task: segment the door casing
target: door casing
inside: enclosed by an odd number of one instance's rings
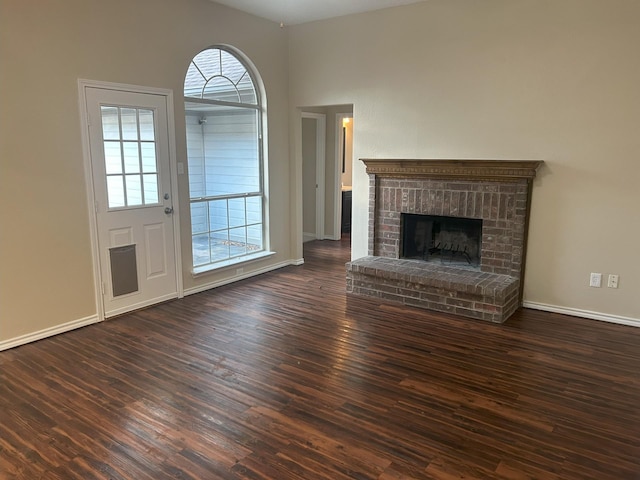
[[[89,219],[95,299],[98,321],[105,320],[105,308],[102,289],[102,269],[99,252],[98,231],[98,225],[95,207],[96,203],[96,197],[94,189],[89,130],[89,116],[87,110],[87,88],[92,88],[134,93],[158,95],[164,97],[166,105],[168,129],[168,148],[171,190],[174,198],[173,205],[174,258],[175,262],[177,290],[177,297],[181,299],[184,295],[182,272],[178,191],[178,184],[175,139],[175,129],[173,105],[173,94],[172,90],[125,84],[79,79],[78,84],[80,113],[82,133],[82,144]]]

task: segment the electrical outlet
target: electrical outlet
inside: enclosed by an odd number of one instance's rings
[[[591,273],[590,278],[590,282],[589,286],[592,287],[600,288],[601,286],[602,273]]]
[[[243,273],[244,271],[245,270],[241,267],[242,268],[237,268],[236,271],[236,275],[239,275]]]
[[[619,275],[615,274],[610,274],[608,277],[608,288],[618,288]]]

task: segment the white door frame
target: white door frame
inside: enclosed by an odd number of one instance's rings
[[[182,274],[178,190],[173,101],[173,94],[172,90],[116,83],[79,79],[78,84],[80,114],[82,134],[81,136],[84,161],[85,179],[87,194],[94,281],[94,287],[98,321],[103,321],[105,317],[105,309],[102,288],[102,274],[98,243],[98,229],[96,211],[96,201],[93,180],[93,172],[91,159],[89,129],[89,118],[87,108],[86,88],[93,88],[163,96],[166,101],[168,129],[170,181],[173,199],[173,226],[175,251],[174,255],[175,261],[177,289],[178,298],[182,298],[184,294]]]
[[[326,160],[325,155],[326,133],[326,115],[322,114],[307,112],[302,111],[302,118],[310,118],[316,120],[316,230],[315,234],[317,239],[321,240],[324,239],[325,223],[325,166]]]

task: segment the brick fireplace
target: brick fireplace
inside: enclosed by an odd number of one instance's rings
[[[533,178],[541,161],[429,160],[412,160],[364,159],[370,179],[369,192],[368,256],[347,264],[347,292],[354,294],[374,296],[385,300],[489,321],[503,323],[521,304],[529,211]],[[470,219],[480,229],[478,245],[473,253],[477,261],[472,262],[469,247],[460,245],[459,236],[449,236],[440,241],[433,230],[439,217],[454,223],[462,223],[462,219]],[[421,233],[412,232],[409,240],[401,240],[402,232],[412,222]],[[412,251],[412,258],[400,258],[403,249]],[[420,246],[406,247],[412,241]]]

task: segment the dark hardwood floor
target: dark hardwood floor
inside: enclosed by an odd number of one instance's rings
[[[640,478],[640,329],[523,309],[502,326],[345,296],[344,264],[348,259],[348,241],[307,243],[304,266],[291,267],[0,353],[0,479],[328,479],[503,479],[614,480]]]

